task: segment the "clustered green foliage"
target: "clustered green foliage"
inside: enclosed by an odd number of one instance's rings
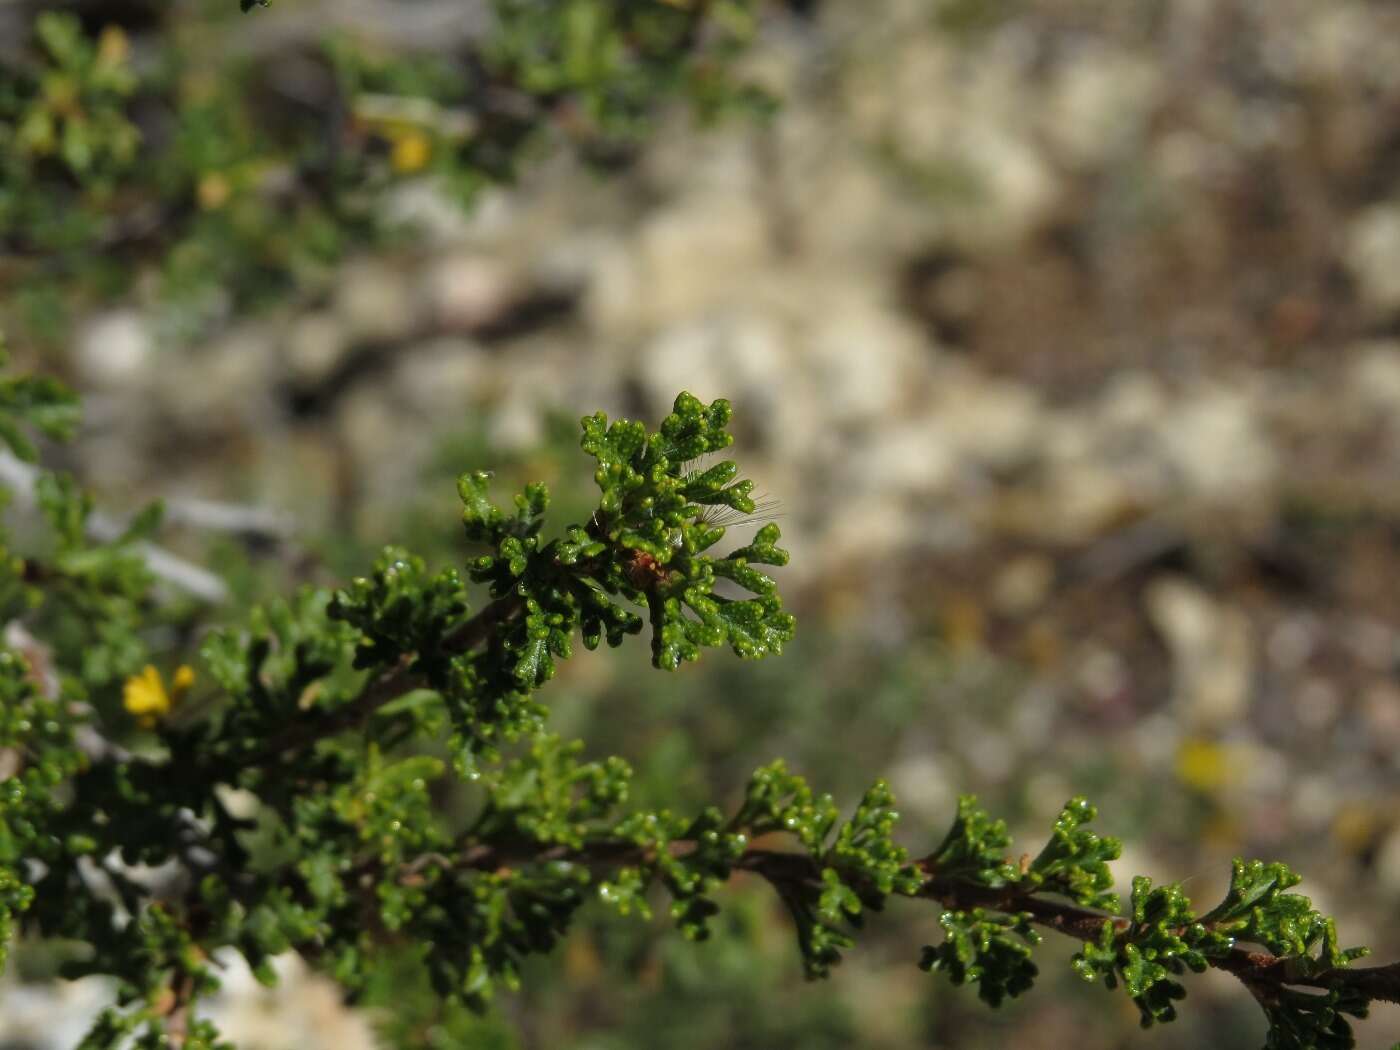
[[[53,664],[71,679],[78,700],[88,701],[88,690],[114,686],[141,667],[148,653],[141,634],[159,625],[168,612],[151,599],[152,578],[136,546],[160,527],[161,509],[158,503],[144,509],[114,541],[96,542],[88,534],[88,519],[93,509],[90,498],[66,475],[42,471],[33,493],[43,520],[43,535],[35,539],[39,557],[18,558],[0,536],[0,617],[23,622],[53,650]],[[23,376],[0,379],[0,440],[19,460],[33,463],[39,455],[32,434],[58,440],[70,436],[78,420],[78,402],[73,394],[53,379]],[[0,503],[9,494],[0,489]]]
[[[7,273],[9,328],[34,342],[59,337],[72,300],[126,294],[139,274],[141,295],[156,294],[172,321],[192,332],[302,287],[312,293],[324,285],[332,263],[355,247],[396,236],[384,198],[406,179],[431,178],[452,199],[468,202],[485,184],[512,178],[521,158],[552,141],[565,144],[588,160],[614,164],[627,157],[667,100],[681,98],[705,118],[762,100],[727,71],[756,31],[760,0],[492,0],[492,28],[439,41],[389,32],[383,41],[342,32],[270,47],[276,30],[245,46],[238,33],[245,18],[228,4],[157,6],[158,22],[84,27],[75,15],[36,4],[27,51],[0,60],[0,262]],[[301,71],[292,90],[269,72],[291,55]],[[264,23],[295,13],[290,4],[246,17]]]
[[[1118,910],[1107,862],[1119,857],[1120,844],[1087,829],[1096,812],[1083,798],[1072,799],[1063,810],[1043,851],[1021,870],[997,859],[1010,844],[1005,828],[965,797],[951,833],[925,866],[938,886],[951,876],[985,891],[953,891],[996,906],[947,911],[940,919],[948,935],[943,945],[924,949],[923,968],[945,970],[955,983],[978,982],[980,996],[993,1006],[1029,988],[1038,973],[1029,951],[1040,940],[1030,923],[1070,924],[1085,943],[1073,959],[1074,970],[1085,980],[1116,988],[1120,982],[1139,1009],[1143,1027],[1173,1020],[1186,988],[1173,978],[1187,970],[1200,974],[1213,965],[1239,972],[1244,944],[1260,945],[1287,971],[1283,984],[1337,973],[1368,952],[1363,948],[1339,949],[1333,921],[1314,910],[1306,897],[1285,892],[1302,878],[1282,864],[1235,860],[1226,900],[1198,919],[1180,883],[1154,887],[1147,876],[1134,877],[1128,919],[1101,913]],[[1343,1014],[1364,1018],[1369,998],[1352,987],[1330,988],[1323,995],[1284,988],[1261,988],[1242,975],[1269,1017],[1268,1047],[1352,1046],[1351,1030]],[[1016,903],[1049,890],[1091,910],[1016,911]]]
[[[122,679],[144,661],[175,662],[150,646],[156,606],[131,538],[95,546],[82,526],[88,504],[71,482],[49,478],[45,505],[54,541],[3,561],[8,646],[0,661],[0,947],[18,935],[86,946],[67,960],[63,974],[115,976],[116,996],[81,1046],[223,1046],[198,1002],[218,986],[215,958],[236,951],[270,985],[273,956],[295,950],[357,997],[376,979],[371,959],[387,949],[422,966],[441,1001],[483,1010],[500,988],[518,988],[525,959],[552,950],[589,905],[647,918],[661,901],[685,938],[706,938],[729,879],[742,871],[768,882],[791,917],[807,976],[826,978],[867,922],[899,897],[938,906],[920,964],[996,1005],[1033,987],[1041,927],[1080,939],[1073,966],[1084,979],[1126,989],[1147,1025],[1171,1021],[1187,988],[1176,978],[1214,966],[1236,974],[1265,1010],[1268,1048],[1348,1047],[1370,1000],[1396,996],[1392,968],[1348,969],[1364,949],[1339,949],[1333,923],[1291,890],[1299,878],[1282,864],[1237,861],[1226,900],[1199,917],[1181,887],[1134,878],[1128,915],[1119,915],[1110,868],[1120,844],[1091,830],[1095,809],[1079,797],[1067,802],[1040,853],[1013,861],[1007,827],[965,796],[939,845],[917,857],[893,839],[898,816],[889,786],[876,780],[850,814],[777,761],[755,772],[736,806],[679,815],[636,796],[629,765],[548,733],[539,694],[580,633],[589,648],[650,629],[654,665],[667,671],[717,645],[750,659],[779,653],[795,627],[761,566],[785,563],[776,525],[727,554],[712,508],[754,511],[751,487],[730,460],[705,460],[730,446],[730,406],[681,394],[658,430],[597,415],[583,419],[582,449],[596,461],[597,510],[548,539],[545,486],[527,485],[509,513],[491,500],[489,476],[471,472],[460,479],[466,537],[485,551],[459,570],[430,571],[410,552],[388,549],[370,574],[333,593],[308,589],[204,640],[197,700],[144,728],[121,707]],[[0,435],[67,429],[72,400],[56,385],[12,379],[0,387]],[[439,803],[453,790],[472,799],[464,818]],[[474,612],[468,579],[487,589]],[[751,596],[717,593],[720,579]]]
[[[1313,910],[1307,897],[1283,892],[1302,878],[1282,864],[1235,861],[1227,898],[1199,921],[1179,884],[1155,887],[1143,875],[1133,879],[1130,923],[1124,928],[1106,920],[1097,942],[1088,942],[1074,960],[1075,969],[1088,981],[1101,980],[1112,989],[1120,981],[1139,1008],[1143,1027],[1176,1019],[1175,1001],[1185,998],[1186,988],[1172,977],[1187,969],[1200,974],[1214,961],[1227,957],[1238,941],[1261,945],[1277,956],[1289,959],[1290,975],[1300,979],[1343,968],[1368,952],[1363,948],[1339,949],[1333,921]],[[1353,1045],[1350,1026],[1344,1015],[1366,1017],[1368,998],[1351,989],[1335,988],[1322,995],[1283,988],[1276,996],[1259,997],[1270,1022],[1268,1048],[1344,1047]]]

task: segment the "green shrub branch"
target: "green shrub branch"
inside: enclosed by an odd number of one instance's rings
[[[360,997],[386,944],[414,953],[441,999],[483,1010],[499,990],[519,987],[524,959],[553,949],[588,904],[646,917],[661,906],[685,937],[702,940],[735,877],[763,879],[789,916],[806,976],[827,978],[872,919],[898,897],[936,905],[919,966],[975,988],[990,1007],[1030,990],[1040,976],[1034,953],[1046,928],[1080,941],[1072,966],[1082,979],[1126,991],[1147,1026],[1174,1020],[1188,970],[1233,973],[1264,1010],[1267,1048],[1348,1047],[1371,1002],[1400,999],[1400,966],[1351,967],[1366,949],[1340,947],[1334,923],[1293,890],[1299,877],[1282,864],[1236,860],[1225,900],[1199,915],[1181,886],[1135,877],[1124,908],[1111,869],[1121,846],[1093,829],[1096,810],[1081,797],[1066,803],[1038,852],[1015,855],[1005,824],[964,796],[948,830],[913,852],[894,838],[899,816],[890,787],[877,780],[848,814],[777,761],[756,771],[729,812],[713,806],[685,815],[645,805],[622,758],[585,759],[583,744],[549,735],[539,693],[580,638],[588,649],[648,631],[653,665],[671,671],[719,646],[749,660],[778,654],[795,629],[765,568],[787,562],[776,524],[729,550],[716,507],[740,516],[756,511],[751,485],[725,453],[731,406],[681,394],[658,429],[597,414],[583,419],[581,449],[593,459],[599,503],[588,519],[548,532],[548,490],[530,484],[503,508],[482,472],[459,479],[465,537],[485,553],[436,573],[403,549],[388,548],[370,572],[334,592],[308,589],[205,637],[194,670],[159,672],[175,655],[151,649],[161,622],[189,627],[198,611],[155,603],[140,546],[160,524],[154,507],[111,543],[91,539],[91,503],[72,482],[47,474],[40,486],[48,543],[0,557],[0,598],[12,645],[0,655],[0,946],[20,937],[84,945],[62,972],[116,977],[115,997],[81,1047],[223,1046],[199,1005],[218,985],[216,956],[234,950],[263,982],[275,983],[272,956],[294,950]],[[23,458],[38,454],[28,434],[70,429],[72,400],[59,386],[10,379],[0,385],[0,436]],[[437,801],[453,786],[472,800],[464,816]],[[472,584],[488,593],[475,611]]]

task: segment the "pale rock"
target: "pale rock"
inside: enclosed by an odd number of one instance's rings
[[[392,394],[401,411],[435,429],[441,425],[451,425],[460,419],[492,382],[493,367],[488,352],[478,344],[468,339],[447,337],[416,346],[413,353],[404,355],[393,371]]]
[[[1348,646],[1360,664],[1371,670],[1384,674],[1395,670],[1400,663],[1400,642],[1394,629],[1382,620],[1364,616],[1355,618],[1344,632],[1343,636]]]
[[[877,489],[862,497],[857,507],[847,500],[834,507],[824,520],[825,528],[807,561],[799,564],[794,551],[793,564],[830,567],[852,564],[865,565],[873,558],[892,552],[907,549],[919,530],[917,519],[905,504],[886,490]]]
[[[589,289],[597,277],[599,266],[618,246],[618,235],[606,229],[590,228],[579,231],[563,232],[552,238],[531,261],[531,278],[541,288],[551,292],[571,294]]]
[[[765,447],[775,461],[825,477],[841,474],[851,441],[841,428],[829,426],[825,399],[816,388],[814,378],[801,369],[786,376],[779,387],[769,392],[766,399],[767,415],[756,425]],[[747,413],[747,402],[737,408]]]
[[[250,448],[255,457],[246,464],[250,482],[263,505],[282,509],[306,531],[340,527],[333,517],[341,495],[343,464],[335,444],[324,429],[290,427],[280,431],[269,427],[261,433],[263,440]]]
[[[1376,862],[1376,874],[1379,882],[1391,894],[1400,896],[1400,827],[1396,827],[1387,834],[1378,851]]]
[[[665,329],[641,351],[638,365],[641,381],[647,389],[653,414],[667,411],[675,390],[684,389],[709,402],[727,388],[728,356],[725,352],[726,342],[718,326],[710,318],[701,318],[697,321]]]
[[[1070,53],[1056,68],[1049,90],[1041,129],[1063,158],[1079,168],[1090,169],[1099,167],[1136,145],[1152,112],[1161,86],[1160,63],[1101,44]]]
[[[214,787],[214,792],[220,803],[231,817],[237,820],[253,820],[261,809],[261,801],[255,793],[246,789],[231,787],[225,784],[219,784]]]
[[[1131,431],[1155,427],[1168,413],[1171,407],[1163,383],[1150,373],[1137,369],[1127,369],[1113,375],[1097,399],[1095,414],[1100,425],[1107,428]]]
[[[1093,405],[1086,406],[1086,418],[1077,424],[1071,416],[1067,421],[1070,428],[1082,435],[1086,443],[1086,456],[1094,466],[1113,478],[1124,499],[1151,505],[1174,488],[1172,467],[1161,453],[1162,434],[1169,421],[1176,418],[1177,408],[1159,380],[1144,371],[1129,371],[1112,379]]]
[[[1236,146],[1243,153],[1253,153],[1267,150],[1282,151],[1297,149],[1306,134],[1305,117],[1298,106],[1271,99],[1254,99],[1241,103],[1236,129]]]
[[[909,256],[923,249],[955,222],[944,202],[908,193],[899,178],[872,160],[864,146],[833,130],[829,116],[816,113],[784,117],[782,138],[774,150],[779,154],[775,176],[788,212],[794,219],[792,237],[799,243],[805,260],[844,260],[848,267],[869,268],[883,266],[885,260]]]
[[[243,1050],[375,1050],[378,1044],[368,1015],[344,1006],[342,991],[326,977],[312,973],[297,956],[289,954],[276,957],[272,964],[278,976],[278,987],[270,989],[259,984],[240,955],[230,950],[219,954],[221,990],[207,1004],[208,1014],[224,1038]]]
[[[491,378],[492,392],[486,418],[488,439],[500,449],[525,451],[537,447],[545,436],[545,425],[550,414],[561,415],[575,419],[619,402],[619,377],[605,374],[604,369],[578,369],[578,353],[570,344],[552,341],[516,346],[507,369],[484,370]],[[571,376],[569,383],[560,383],[560,376]]]
[[[956,808],[957,788],[944,760],[938,757],[935,746],[931,742],[929,747],[897,759],[889,771],[889,782],[899,802],[901,811],[922,822],[946,822],[949,813]]]
[[[1396,74],[1395,69],[1385,70],[1386,65],[1400,64],[1400,52],[1395,41],[1385,39],[1386,34],[1377,34],[1372,20],[1374,15],[1361,3],[1335,3],[1322,5],[1308,4],[1308,26],[1300,31],[1290,19],[1293,34],[1304,46],[1299,50],[1300,75],[1316,81],[1349,83],[1359,78],[1374,83],[1384,70],[1392,79]]]
[[[1151,583],[1144,594],[1148,615],[1164,639],[1172,658],[1173,690],[1172,704],[1186,726],[1196,732],[1218,730],[1238,724],[1244,718],[1250,699],[1255,660],[1250,620],[1240,609],[1221,603],[1189,580],[1167,576]]]
[[[1000,567],[992,582],[991,592],[993,604],[1005,615],[1023,616],[1040,606],[1048,596],[1055,579],[1055,564],[1049,557],[1039,554],[1025,554],[1010,560]]]
[[[1097,643],[1089,643],[1080,657],[1076,671],[1077,684],[1096,702],[1109,702],[1119,696],[1131,681],[1130,672],[1123,658],[1116,651]]]
[[[1245,392],[1221,385],[1203,385],[1185,394],[1172,412],[1160,420],[1159,435],[1164,456],[1188,490],[1207,498],[1237,499],[1242,491],[1263,487],[1275,477],[1277,462],[1267,435],[1262,431],[1253,399]]]
[[[603,343],[632,341],[646,333],[645,312],[638,305],[644,293],[644,274],[627,241],[621,238],[601,239],[594,247],[591,276],[580,303],[582,316],[591,329],[595,340]]]
[[[955,226],[983,243],[1008,244],[1018,241],[1045,219],[1061,193],[1057,178],[1043,157],[1026,112],[1023,82],[1029,60],[1021,41],[1010,35],[1000,38],[995,61],[987,54],[974,57],[953,46],[930,46],[926,38],[913,40],[884,59],[889,69],[882,74],[884,99],[876,108],[878,123],[861,122],[860,126],[878,128],[899,145],[901,165],[953,186],[965,180],[976,187],[975,194],[961,194],[964,206],[950,216]]]
[[[810,42],[802,39],[795,33],[775,34],[765,40],[763,47],[746,50],[739,55],[734,66],[734,75],[737,81],[751,85],[775,98],[791,98],[806,89],[805,76],[808,66],[808,50]]]
[[[430,177],[404,180],[390,188],[381,204],[387,225],[411,229],[419,240],[432,244],[449,244],[465,240],[480,223],[473,223],[473,212],[484,210],[485,201],[479,200],[474,208],[463,208],[460,201],[453,200],[436,179]]]
[[[952,373],[937,377],[933,386],[937,393],[928,410],[946,434],[946,439],[960,459],[1002,469],[1017,465],[1037,452],[1043,420],[1036,394],[1026,385],[984,377],[969,370],[960,375]]]
[[[743,292],[748,275],[768,264],[771,255],[768,220],[761,201],[749,196],[718,192],[694,194],[658,212],[644,223],[633,245],[639,296],[631,304],[631,311],[643,329],[657,329],[666,323],[733,300]]]
[[[1267,658],[1273,666],[1286,673],[1300,671],[1313,655],[1322,639],[1322,629],[1317,617],[1312,614],[1298,614],[1291,616],[1279,623],[1270,631],[1266,645]]]
[[[1149,770],[1160,771],[1170,769],[1178,751],[1183,730],[1179,722],[1170,712],[1158,711],[1144,717],[1134,726],[1133,739],[1142,762]]]
[[[332,312],[318,311],[301,315],[292,322],[287,333],[285,349],[287,367],[291,377],[298,386],[315,387],[325,382],[342,362],[349,347],[347,332],[338,317]]]
[[[1020,242],[1049,216],[1060,194],[1060,187],[1035,144],[1021,135],[989,125],[964,128],[957,148],[947,157],[950,164],[955,157],[976,172],[978,188],[988,198],[982,208],[967,208],[968,226],[971,234],[991,244],[1006,244]]]
[[[1082,415],[1061,411],[1048,415],[1041,440],[1044,458],[1054,467],[1082,465],[1093,463],[1099,453],[1097,434],[1090,428],[1084,426]]]
[[[1301,773],[1294,778],[1289,795],[1290,807],[1300,830],[1318,830],[1324,828],[1333,821],[1341,802],[1335,776],[1330,773]]]
[[[1400,686],[1383,679],[1375,681],[1365,688],[1361,698],[1361,708],[1368,747],[1393,756],[1400,750]]]
[[[958,476],[959,462],[954,450],[947,441],[945,428],[935,420],[919,420],[901,423],[892,423],[848,451],[849,483],[868,493],[883,492],[927,496],[950,488]]]
[[[1120,519],[1125,509],[1134,503],[1134,488],[1098,463],[1070,460],[1053,464],[1047,472],[1043,489],[1037,492],[1022,524],[1030,535],[1054,542],[1077,542],[1103,531]]]
[[[1400,204],[1385,203],[1371,206],[1357,214],[1349,223],[1345,236],[1344,261],[1360,286],[1363,297],[1373,307],[1387,313],[1400,309]]]
[[[437,326],[454,331],[472,331],[484,328],[500,320],[522,296],[521,281],[510,265],[498,256],[478,253],[459,253],[437,260],[425,276],[431,313]]]
[[[423,457],[431,447],[432,435],[420,426],[406,424],[403,412],[387,397],[381,384],[371,381],[357,384],[340,399],[335,423],[341,446],[349,452],[351,470],[355,471],[357,483],[367,494],[367,502],[378,500],[393,503],[398,497],[394,494],[410,491],[416,482]]]
[[[144,384],[149,375],[156,349],[154,336],[147,318],[136,310],[118,309],[98,315],[82,326],[76,341],[75,366],[83,386],[101,389],[119,388]]]
[[[1183,126],[1155,137],[1145,146],[1151,158],[1147,165],[1165,187],[1179,192],[1197,188],[1205,188],[1224,179],[1232,168],[1234,161],[1226,147],[1195,129]]]
[[[817,313],[801,320],[798,366],[805,370],[816,387],[825,413],[833,422],[870,424],[900,417],[904,408],[917,406],[931,379],[927,356],[920,336],[905,319],[874,299],[854,294],[837,294]]]
[[[113,984],[103,978],[90,977],[79,980],[29,984],[7,979],[0,983],[0,1046],[34,1047],[38,1050],[69,1050],[78,1045],[101,1010],[112,1004]]]
[[[1283,796],[1289,789],[1293,772],[1289,758],[1278,750],[1258,743],[1242,741],[1231,745],[1231,753],[1243,775],[1243,785],[1245,790],[1258,799],[1271,799]]]
[[[1060,714],[1060,704],[1053,688],[1043,683],[1028,685],[1013,708],[1009,721],[1010,736],[1025,754],[1035,755],[1040,752],[1045,742],[1056,730]],[[1051,796],[1059,799],[1053,803],[1056,810],[1072,793],[1061,789],[1052,791]],[[1040,773],[1039,777],[1059,778],[1055,774]]]
[[[746,311],[724,311],[700,316],[665,329],[640,352],[636,370],[649,395],[653,413],[659,417],[669,411],[677,391],[687,390],[706,401],[727,396],[748,420],[762,424],[771,418],[772,405],[787,385],[785,373],[790,354],[781,327],[767,316]]]
[[[194,435],[234,428],[259,427],[274,413],[274,376],[280,372],[275,344],[258,325],[250,325],[236,329],[200,350],[171,356],[170,367],[156,370],[153,379],[159,390],[157,401],[178,427]]]
[[[1308,677],[1294,692],[1293,705],[1294,715],[1301,727],[1310,731],[1320,731],[1330,727],[1335,723],[1342,709],[1342,700],[1337,684],[1321,676]]]
[[[508,188],[497,186],[482,191],[473,201],[471,207],[466,210],[467,226],[463,234],[463,240],[479,244],[496,244],[510,239],[518,229],[522,221],[524,205],[519,193]]]
[[[978,725],[968,726],[962,741],[961,753],[969,764],[978,782],[992,784],[1000,784],[1008,778],[1020,757],[1007,744],[1007,739],[1001,731]]]
[[[487,433],[492,446],[506,451],[522,451],[537,447],[542,440],[544,435],[541,407],[530,397],[512,397],[496,407],[488,416]]]
[[[1352,349],[1348,357],[1345,386],[1348,398],[1368,415],[1389,418],[1400,416],[1400,341],[1387,340],[1367,343]]]
[[[650,143],[642,162],[650,183],[664,192],[713,197],[754,198],[762,176],[751,138],[746,135],[710,135],[697,140],[693,126],[682,120],[664,126],[660,135]]]
[[[408,338],[418,325],[418,306],[401,269],[387,262],[362,258],[347,265],[342,272],[334,298],[334,308],[353,340],[395,342]]]

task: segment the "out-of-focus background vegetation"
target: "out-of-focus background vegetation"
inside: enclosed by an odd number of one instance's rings
[[[573,659],[546,692],[556,728],[635,763],[646,804],[732,801],[752,768],[778,754],[849,807],[873,775],[888,775],[901,802],[903,839],[917,854],[935,844],[961,792],[976,792],[1034,845],[1066,797],[1086,792],[1128,847],[1118,873],[1179,880],[1210,903],[1237,853],[1290,862],[1351,942],[1400,956],[1400,6],[1380,0],[794,0],[761,7],[753,43],[727,74],[745,86],[732,98],[692,91],[650,124],[630,108],[594,107],[576,81],[549,98],[551,132],[516,142],[507,97],[490,135],[444,100],[486,89],[510,53],[467,62],[487,16],[473,0],[287,0],[245,17],[231,0],[0,3],[0,61],[43,89],[0,93],[0,319],[19,364],[65,377],[86,397],[86,426],[74,447],[50,450],[119,514],[161,496],[171,511],[163,543],[230,576],[235,596],[221,616],[303,581],[344,581],[392,541],[444,564],[463,561],[452,477],[469,468],[551,483],[561,517],[587,505],[590,476],[576,448],[576,418],[595,409],[656,420],[679,389],[735,402],[740,457],[780,506],[794,558],[779,577],[801,626],[788,654],[757,665],[720,655],[672,676],[650,671],[642,645]],[[371,1046],[714,1050],[1234,1046],[1262,1040],[1262,1020],[1240,986],[1220,974],[1194,979],[1179,1023],[1142,1034],[1128,999],[1078,984],[1066,944],[1046,943],[1041,987],[996,1013],[913,964],[938,927],[930,909],[900,904],[824,986],[804,984],[786,915],[763,887],[736,883],[714,940],[688,945],[665,926],[592,916],[488,1018],[439,1014],[409,966],[386,965],[376,1011],[354,1013],[291,960],[275,994],[230,970],[220,1024],[243,1049]],[[97,985],[53,986],[24,955],[0,995],[0,1046],[70,1046],[104,993]],[[1400,1039],[1400,1015],[1386,1009],[1360,1028],[1363,1047]],[[160,194],[123,197],[133,162]],[[38,10],[71,13],[34,42]]]

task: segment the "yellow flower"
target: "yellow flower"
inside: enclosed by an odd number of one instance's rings
[[[109,25],[102,30],[98,40],[97,57],[99,64],[113,66],[122,64],[128,57],[130,46],[127,36],[119,26]]]
[[[232,187],[228,179],[222,174],[218,172],[210,172],[203,175],[200,179],[197,186],[197,198],[202,209],[208,211],[216,210],[226,203],[232,192]]]
[[[195,680],[195,673],[192,667],[182,664],[177,669],[172,678],[172,688],[178,701],[193,685]]]
[[[1208,794],[1221,787],[1227,775],[1227,765],[1224,750],[1215,742],[1202,739],[1189,739],[1181,743],[1176,755],[1175,768],[1176,776],[1183,784]]]
[[[1358,803],[1349,803],[1342,806],[1335,815],[1331,829],[1331,835],[1334,841],[1352,856],[1360,855],[1373,845],[1384,830],[1373,807]]]
[[[432,143],[422,131],[413,130],[394,136],[391,157],[392,168],[399,174],[409,174],[423,169],[431,159]]]
[[[168,692],[160,673],[153,665],[147,665],[140,674],[131,677],[125,682],[123,692],[123,704],[126,710],[135,717],[142,727],[151,728],[167,715],[194,683],[194,670],[187,665],[181,665],[172,676],[171,688]]]
[[[1245,779],[1249,770],[1257,761],[1257,753],[1247,745],[1226,743],[1199,737],[1191,737],[1182,741],[1177,750],[1175,758],[1175,773],[1178,781],[1204,795],[1212,795],[1237,785]]]

